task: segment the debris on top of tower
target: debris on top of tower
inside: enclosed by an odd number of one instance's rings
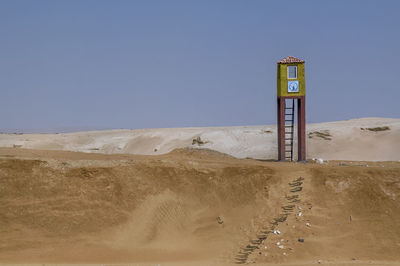
[[[288,57],[284,58],[277,62],[279,64],[283,64],[298,63],[304,63],[305,61],[292,56],[286,56]]]

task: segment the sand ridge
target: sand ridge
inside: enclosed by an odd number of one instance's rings
[[[175,149],[189,147],[215,150],[238,158],[277,159],[276,125],[266,125],[264,126],[212,127],[196,128],[179,128],[95,131],[60,134],[0,134],[0,147],[9,147],[48,150],[59,150],[92,153],[119,154],[158,155],[167,153]],[[380,161],[396,161],[400,160],[400,119],[378,118],[362,118],[335,122],[311,124],[307,124],[307,158],[321,158],[331,160],[357,160]]]
[[[210,150],[180,149],[167,154],[155,156],[89,154],[86,153],[0,148],[0,235],[0,263],[50,263],[105,264],[118,263],[146,265],[236,265],[238,254],[249,244],[253,244],[263,230],[271,230],[270,226],[286,212],[287,218],[275,224],[274,230],[280,230],[279,236],[270,232],[246,258],[246,262],[253,262],[257,265],[317,265],[319,260],[328,265],[394,265],[399,261],[400,233],[398,225],[400,210],[398,202],[400,194],[400,162],[363,162],[331,161],[322,165],[311,163],[279,163],[236,158]],[[303,184],[292,186],[300,176]],[[294,193],[289,190],[299,186],[303,189]],[[306,241],[297,242],[300,237]],[[282,250],[276,242],[281,242]],[[296,206],[287,208],[291,203]]]

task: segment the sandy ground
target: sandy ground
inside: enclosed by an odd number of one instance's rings
[[[310,160],[306,163],[266,161],[276,159],[276,128],[271,126],[94,131],[63,134],[0,134],[0,264],[76,265],[235,265],[240,264],[267,265],[400,265],[400,119],[366,118],[345,121],[307,125],[307,158],[324,158],[323,165]]]
[[[329,161],[323,164],[309,163],[283,163],[234,158],[214,151],[197,149],[180,149],[158,156],[97,154],[15,148],[0,148],[0,263],[7,265],[13,263],[66,264],[193,265],[231,265],[251,263],[255,265],[400,265],[400,162]]]
[[[182,128],[160,129],[126,130],[93,131],[62,134],[0,134],[0,147],[16,147],[32,149],[63,150],[95,153],[118,154],[122,153],[129,154],[155,155],[164,154],[178,148],[193,147],[210,149],[231,155],[237,158],[277,159],[277,141],[275,125],[260,126],[225,127],[215,128]],[[307,124],[307,158],[321,158],[331,160],[357,160],[380,161],[400,161],[400,119],[374,118],[364,118],[345,121],[313,124]],[[192,140],[199,138],[200,143]]]

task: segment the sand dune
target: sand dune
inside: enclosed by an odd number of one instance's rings
[[[125,130],[94,131],[63,134],[0,134],[0,147],[16,147],[34,149],[57,150],[77,151],[81,152],[115,154],[120,153],[131,154],[154,155],[164,154],[178,148],[193,147],[210,149],[231,155],[237,158],[277,159],[277,147],[276,126],[272,125],[260,126],[223,127],[205,128],[173,128],[159,129]],[[359,160],[382,161],[400,161],[400,119],[374,118],[363,118],[336,122],[312,124],[307,124],[307,158],[321,158],[331,160]],[[201,142],[193,141],[197,139]]]
[[[230,265],[251,262],[257,265],[318,265],[319,260],[326,265],[396,265],[400,260],[400,228],[398,224],[400,217],[400,178],[400,162],[330,162],[323,165],[267,162],[235,158],[209,150],[187,149],[176,150],[168,154],[155,156],[90,154],[62,151],[53,151],[0,148],[0,263],[79,263],[126,263],[138,265]],[[280,230],[280,235],[274,234],[273,230]]]
[[[400,265],[400,161],[400,119],[369,118],[337,122],[307,125],[308,157],[329,159],[325,164],[278,162],[239,158],[276,159],[276,128],[270,126],[97,131],[62,134],[0,134],[0,264],[8,265],[12,263],[66,264],[193,265],[234,265],[251,263],[255,265]]]

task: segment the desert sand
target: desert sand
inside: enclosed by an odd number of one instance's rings
[[[164,154],[178,148],[192,147],[205,148],[228,154],[237,158],[249,158],[270,160],[277,159],[277,138],[275,125],[267,125],[265,126],[215,127],[195,128],[177,128],[155,129],[95,131],[61,134],[0,134],[0,147],[16,147],[32,149],[60,150],[95,153],[155,155]],[[312,124],[307,124],[307,158],[321,158],[331,160],[357,160],[380,161],[396,161],[400,160],[400,119],[376,118],[364,118],[344,121]],[[201,143],[193,142],[198,137]]]
[[[0,264],[66,264],[189,265],[237,265],[250,263],[256,265],[400,265],[400,164],[399,159],[400,119],[361,119],[349,121],[308,125],[308,155],[326,159],[322,165],[310,160],[306,163],[266,161],[275,157],[275,129],[269,126],[255,127],[131,130],[61,134],[0,134],[0,192]]]

